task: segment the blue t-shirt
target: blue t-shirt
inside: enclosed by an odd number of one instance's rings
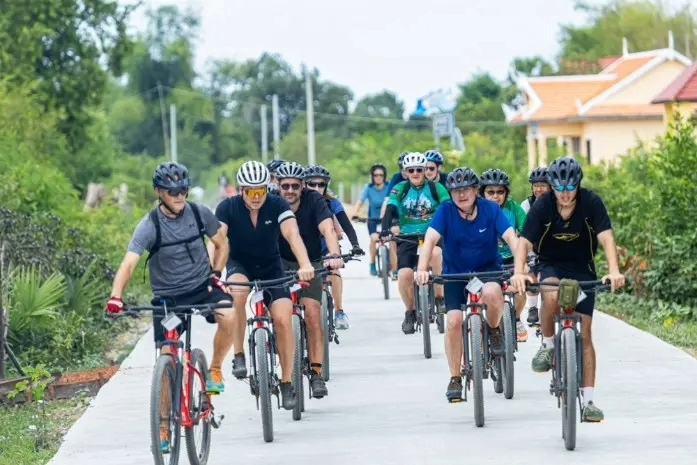
[[[455,204],[451,202],[446,202],[438,209],[430,226],[442,236],[443,240],[444,272],[450,274],[480,272],[498,269],[501,265],[501,258],[498,252],[498,240],[506,231],[512,227],[502,210],[496,203],[481,198],[477,199],[477,218],[473,221],[468,221],[462,218]]]
[[[333,199],[329,201],[329,208],[331,212],[335,215],[337,215],[337,214],[345,211],[343,205],[340,201],[336,199]]]
[[[368,201],[368,219],[380,219],[381,215],[380,214],[382,205],[390,190],[385,184],[382,189],[378,189],[373,185],[367,185],[361,196],[361,202]]]
[[[388,186],[388,190],[387,188],[388,193],[392,191],[396,185],[403,181],[405,181],[405,178],[403,177],[401,172],[397,172],[392,178],[389,183]]]

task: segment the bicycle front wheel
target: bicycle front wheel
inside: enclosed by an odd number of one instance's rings
[[[561,351],[562,371],[562,434],[565,444],[566,450],[574,450],[576,443],[576,409],[578,392],[577,365],[576,336],[574,330],[566,328],[562,334],[562,346]]]
[[[292,413],[293,420],[300,420],[302,416],[304,395],[303,374],[304,344],[302,328],[302,321],[299,315],[293,315],[292,319],[295,342],[295,354],[293,368],[293,375],[292,377],[293,385],[296,395],[296,403]]]
[[[266,330],[260,329],[254,333],[254,342],[255,360],[258,389],[259,401],[261,409],[263,436],[265,442],[272,442],[274,438],[273,425],[273,417],[271,401],[271,379],[269,363],[270,348],[269,339],[269,335]]]
[[[151,450],[155,465],[178,465],[181,434],[179,405],[175,405],[176,394],[180,387],[177,382],[176,365],[172,357],[167,354],[161,354],[156,361],[151,384],[150,414]]]
[[[333,313],[333,301],[330,292],[326,289],[322,292],[321,313],[321,319],[322,331],[324,335],[323,341],[324,349],[324,359],[322,367],[322,374],[324,381],[329,381],[330,377],[330,359],[329,354],[331,333]]]
[[[190,465],[205,465],[209,456],[211,439],[211,418],[212,414],[210,398],[206,390],[206,384],[208,373],[208,365],[203,351],[199,349],[193,349],[191,353],[190,381],[186,386],[188,398],[190,399],[189,413],[194,423],[192,427],[185,427],[185,438]]]
[[[516,336],[515,327],[515,321],[512,317],[513,313],[510,309],[510,303],[506,301],[504,304],[503,321],[504,351],[501,362],[501,371],[503,386],[504,398],[511,399],[514,394],[514,357]]]
[[[423,339],[423,352],[426,359],[432,358],[430,331],[430,317],[431,317],[429,305],[429,290],[428,286],[417,286],[418,294],[418,310],[417,314],[420,314],[421,318],[421,328]]]
[[[482,320],[480,315],[474,314],[469,317],[470,333],[469,340],[471,344],[470,350],[472,375],[474,406],[474,413],[475,423],[477,427],[481,427],[485,424],[483,391],[484,351],[483,341]]]

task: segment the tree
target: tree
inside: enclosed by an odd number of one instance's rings
[[[367,96],[358,101],[355,109],[354,114],[358,116],[370,118],[403,119],[404,105],[402,101],[398,99],[397,95],[390,91],[386,90],[380,93]]]

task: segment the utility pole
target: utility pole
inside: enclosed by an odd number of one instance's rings
[[[4,303],[2,298],[4,289],[3,287],[4,279],[3,273],[4,265],[4,255],[5,243],[3,240],[0,244],[0,381],[5,379],[5,316]]]
[[[280,159],[280,125],[279,106],[278,95],[275,93],[272,97],[272,115],[273,135],[273,139],[274,159]]]
[[[177,142],[177,131],[176,116],[176,108],[174,104],[170,104],[170,123],[171,145],[171,162],[178,163]]]
[[[165,112],[165,106],[162,91],[162,86],[158,81],[157,86],[158,95],[161,113],[161,119],[163,138],[164,154],[167,159],[169,156],[169,143],[167,135],[167,128]]]
[[[261,130],[261,147],[262,161],[265,165],[268,161],[268,138],[267,115],[267,106],[263,103],[260,108]]]
[[[316,163],[315,143],[314,120],[313,98],[312,79],[310,72],[303,65],[305,77],[306,103],[307,126],[308,158],[308,165],[315,165]]]

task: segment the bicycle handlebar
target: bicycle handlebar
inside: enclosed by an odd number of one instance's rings
[[[606,291],[611,290],[611,285],[605,281],[599,280],[592,280],[590,281],[577,281],[580,287],[584,291]],[[548,290],[548,292],[559,287],[559,283],[526,283],[526,289],[531,291],[538,292],[540,291],[545,292],[544,288],[553,288]]]
[[[445,274],[438,276],[432,276],[431,278],[434,283],[469,281],[475,278],[495,278],[506,279],[510,277],[511,273],[505,270],[499,270],[495,271],[467,273]]]
[[[194,304],[190,305],[160,306],[127,306],[122,313],[114,315],[115,317],[126,316],[138,316],[142,313],[147,312],[155,313],[166,309],[168,313],[173,313],[179,315],[195,315],[206,316],[215,312],[216,309],[226,308],[230,308],[232,304],[229,301],[224,303]]]
[[[226,281],[224,285],[231,286],[244,286],[252,288],[261,288],[259,289],[282,286],[298,280],[297,272],[293,272],[293,273],[289,275],[284,277],[266,280],[256,280],[244,282],[240,282]]]

